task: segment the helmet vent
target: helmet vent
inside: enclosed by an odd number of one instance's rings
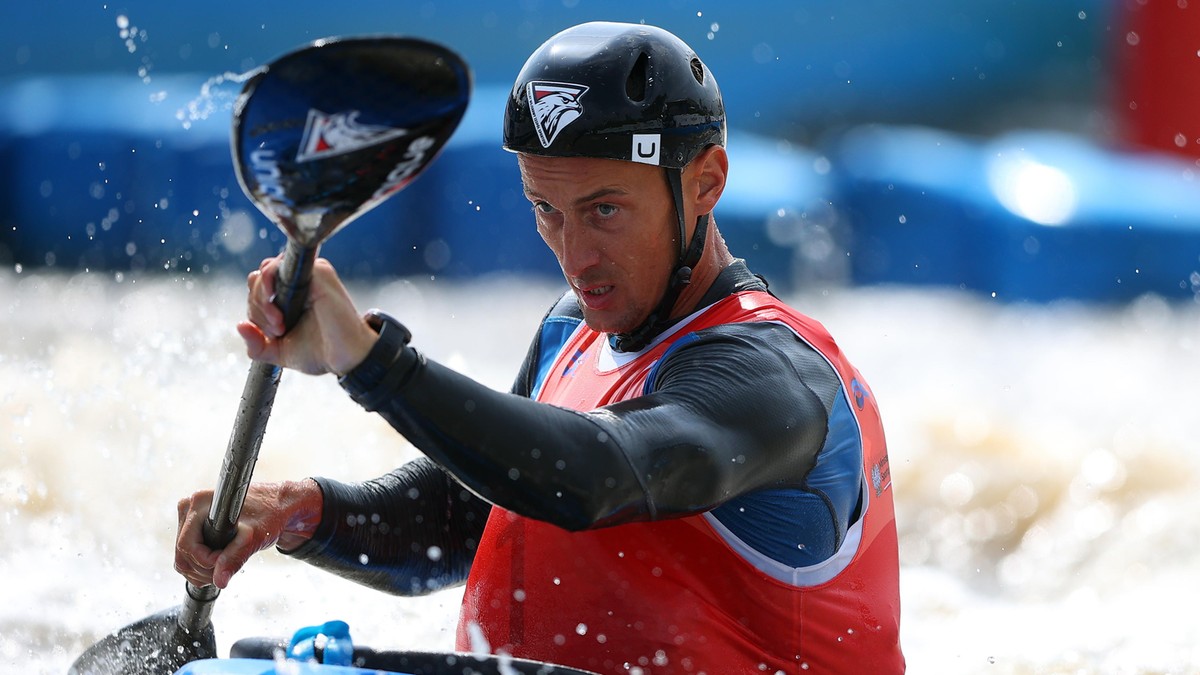
[[[692,58],[690,62],[691,70],[694,77],[700,85],[704,85],[704,66],[698,58]]]
[[[626,82],[626,94],[629,99],[636,102],[641,102],[645,100],[647,85],[647,79],[648,55],[643,51],[636,60],[631,69]]]

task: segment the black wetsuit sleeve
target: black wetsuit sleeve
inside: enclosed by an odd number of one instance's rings
[[[311,540],[286,554],[364,585],[399,595],[421,595],[465,581],[491,507],[457,483],[432,461],[422,457],[374,480],[349,485],[324,478],[315,479],[323,492],[323,511],[320,523]]]
[[[427,458],[420,458],[376,479],[348,485],[326,478],[314,478],[323,492],[323,514],[314,536],[297,549],[280,552],[372,588],[399,595],[418,595],[461,583],[466,578],[492,505],[466,489],[440,467]],[[530,346],[512,389],[514,395],[529,396],[540,353],[540,330]],[[546,313],[571,314],[571,305],[561,300]]]
[[[414,445],[480,497],[519,514],[575,530],[701,513],[751,490],[772,486],[799,485],[812,466],[825,438],[829,410],[837,390],[837,379],[828,363],[785,326],[765,323],[721,326],[696,333],[662,359],[647,395],[588,412],[578,412],[495,391],[420,355],[410,346],[399,347],[389,372],[373,387],[347,391],[359,402],[367,401]]]

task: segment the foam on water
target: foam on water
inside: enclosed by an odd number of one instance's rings
[[[1200,398],[1200,305],[1171,305],[1153,298],[1114,308],[1009,305],[953,293],[858,288],[792,300],[827,325],[870,382],[885,414],[897,500],[902,555],[903,633],[911,673],[1194,672],[1200,668],[1196,572],[1200,567],[1200,499],[1196,494]],[[248,364],[232,327],[243,313],[243,281],[225,277],[121,277],[6,271],[0,275],[0,565],[5,602],[0,603],[0,672],[63,672],[80,652],[108,632],[180,602],[184,583],[171,569],[176,500],[194,489],[213,488]],[[349,622],[357,642],[380,648],[451,649],[459,592],[414,599],[384,596],[269,552],[254,559],[217,602],[214,618],[222,654],[240,636],[288,636],[296,628],[337,618]],[[559,291],[552,283],[496,279],[471,284],[394,282],[353,288],[361,307],[379,306],[404,318],[424,352],[498,389],[508,388],[536,320]],[[415,454],[385,423],[349,402],[333,380],[288,374],[281,387],[255,476],[265,480],[320,474],[348,481],[373,477]]]

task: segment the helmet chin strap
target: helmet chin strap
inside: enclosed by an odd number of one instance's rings
[[[616,350],[626,352],[636,352],[646,347],[650,341],[670,325],[671,312],[683,289],[690,284],[693,270],[700,260],[705,247],[709,218],[707,214],[698,217],[692,239],[687,243],[682,188],[682,168],[663,168],[673,197],[679,234],[680,249],[676,264],[670,275],[664,294],[655,308],[638,327],[627,333],[613,334],[609,336],[610,345]]]

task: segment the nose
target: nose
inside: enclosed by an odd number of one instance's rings
[[[601,250],[594,231],[575,219],[567,218],[563,224],[559,246],[558,257],[560,265],[565,276],[569,278],[584,278],[589,270],[597,265],[601,258]]]

